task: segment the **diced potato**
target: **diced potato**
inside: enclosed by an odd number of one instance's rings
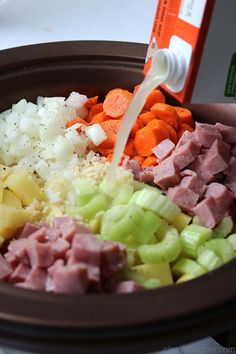
[[[144,264],[133,267],[133,269],[143,276],[147,279],[154,279],[152,278],[158,279],[161,281],[162,285],[166,285],[173,284],[173,282],[172,275],[170,267],[168,263],[163,263],[161,264]]]
[[[192,218],[188,215],[184,213],[181,212],[172,222],[171,224],[180,232],[190,223]]]
[[[21,200],[11,191],[4,188],[2,198],[2,203],[15,208],[22,208]]]
[[[181,276],[176,282],[177,284],[185,282],[193,279],[197,277],[196,276],[192,274],[185,274]]]
[[[1,204],[0,207],[0,235],[4,238],[8,238],[14,235],[15,231],[22,226],[31,219],[31,215],[30,211],[22,209],[18,209],[13,207]]]
[[[28,206],[32,203],[34,199],[41,201],[45,199],[45,195],[44,194],[36,183],[31,175],[26,171],[21,171],[19,172],[11,173],[6,179],[4,182],[4,187],[8,187],[22,202],[23,206]]]
[[[10,168],[0,164],[0,180],[2,180],[2,181],[9,175],[11,170]]]

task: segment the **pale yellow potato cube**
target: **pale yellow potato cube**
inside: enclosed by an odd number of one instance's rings
[[[152,278],[158,279],[161,281],[162,285],[168,285],[173,284],[173,280],[171,271],[170,266],[168,263],[163,263],[161,264],[144,264],[133,267],[133,270],[137,271],[138,273],[142,275],[147,279],[154,279]]]
[[[22,208],[21,200],[11,191],[4,188],[2,198],[2,203],[15,208]]]
[[[2,181],[10,174],[11,170],[12,169],[8,167],[0,164],[0,180],[2,180]]]
[[[30,211],[22,209],[18,209],[13,207],[2,204],[0,206],[0,235],[4,238],[8,238],[13,236],[17,229],[25,225],[25,223],[29,221],[30,220],[32,216]]]

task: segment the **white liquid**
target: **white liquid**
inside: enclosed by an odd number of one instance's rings
[[[113,179],[115,176],[116,170],[118,166],[122,156],[132,128],[144,105],[148,96],[151,92],[154,89],[165,81],[166,75],[162,69],[158,74],[151,69],[146,76],[144,80],[130,103],[126,112],[122,120],[116,139],[115,147],[113,157],[108,176],[108,178]]]

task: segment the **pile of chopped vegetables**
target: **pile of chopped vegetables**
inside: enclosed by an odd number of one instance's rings
[[[0,115],[0,243],[3,251],[0,260],[0,279],[24,288],[62,293],[78,293],[131,292],[160,287],[193,279],[217,268],[235,258],[236,246],[236,235],[234,231],[234,215],[236,195],[236,128],[217,123],[213,125],[194,122],[191,112],[185,108],[168,105],[162,92],[157,88],[148,96],[144,107],[132,129],[115,179],[110,179],[108,172],[120,123],[137,88],[132,93],[121,88],[113,89],[106,95],[104,102],[99,102],[98,96],[89,98],[73,91],[67,99],[60,97],[48,98],[38,97],[36,104],[22,100]]]

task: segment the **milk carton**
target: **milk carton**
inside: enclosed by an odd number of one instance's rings
[[[170,80],[161,86],[164,90],[168,92],[180,102],[184,103],[191,102],[195,103],[202,102],[209,102],[236,103],[236,0],[158,0],[158,3],[148,50],[144,72],[147,73],[151,65],[152,59],[158,49],[168,49],[167,54],[170,52],[177,58],[182,60],[181,69],[181,73],[176,76],[174,80]]]

